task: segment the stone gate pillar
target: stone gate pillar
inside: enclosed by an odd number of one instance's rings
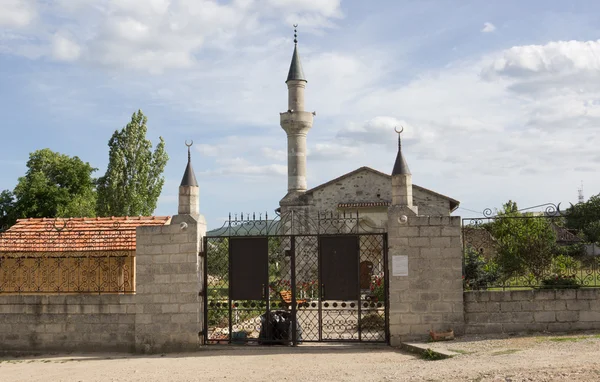
[[[462,255],[460,217],[440,216],[417,216],[412,209],[402,206],[391,206],[388,211],[389,299],[389,316],[391,345],[396,346],[407,340],[426,340],[430,330],[439,331],[453,330],[457,334],[462,334],[464,323],[462,271]]]

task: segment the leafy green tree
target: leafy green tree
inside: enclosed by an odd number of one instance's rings
[[[596,243],[600,243],[600,194],[593,196],[586,202],[573,205],[566,211],[566,224],[568,228],[576,230],[581,233],[584,238],[588,241]]]
[[[42,149],[31,153],[27,165],[28,170],[24,176],[20,178],[12,194],[6,191],[2,193],[1,204],[8,207],[0,207],[8,211],[2,212],[12,221],[17,218],[42,217],[95,217],[96,194],[94,189],[95,181],[91,174],[97,170],[76,156],[72,157],[54,152],[49,149]]]
[[[97,186],[98,191],[97,214],[101,216],[128,216],[151,215],[155,209],[164,183],[163,172],[168,160],[164,140],[160,136],[160,141],[152,153],[152,142],[146,139],[147,127],[147,118],[139,109],[132,117],[130,122],[120,131],[115,131],[108,144],[109,148],[109,162],[106,173],[103,177],[99,178]]]
[[[9,190],[5,190],[0,193],[0,232],[11,225],[16,221],[15,215],[14,196]]]
[[[490,227],[492,235],[497,241],[497,254],[496,261],[504,278],[530,274],[537,278],[542,277],[548,270],[556,250],[556,235],[548,218],[542,216],[537,217],[530,213],[519,213],[516,202],[508,201],[491,224]]]

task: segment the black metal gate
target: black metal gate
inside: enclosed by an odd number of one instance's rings
[[[371,232],[362,224],[358,214],[348,215],[319,214],[314,218],[292,211],[274,220],[246,216],[230,218],[222,228],[212,232],[204,239],[204,284],[205,340],[207,344],[296,344],[304,342],[371,342],[388,343],[387,236],[381,232]]]

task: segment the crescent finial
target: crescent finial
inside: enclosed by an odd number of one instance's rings
[[[188,144],[187,142],[188,142],[186,139],[185,144],[187,147],[191,147],[194,143],[192,139],[191,141],[192,142]]]
[[[397,128],[398,127],[394,127],[395,132],[399,134],[401,134],[403,132],[404,128],[405,127],[401,126],[401,130],[399,132]]]

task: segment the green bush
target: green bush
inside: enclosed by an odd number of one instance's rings
[[[468,247],[465,254],[464,284],[466,289],[474,290],[485,289],[498,281],[499,275],[498,266],[492,261],[488,261],[474,249],[472,247]]]
[[[579,289],[580,285],[575,275],[561,275],[556,274],[543,278],[541,286],[542,289]]]

